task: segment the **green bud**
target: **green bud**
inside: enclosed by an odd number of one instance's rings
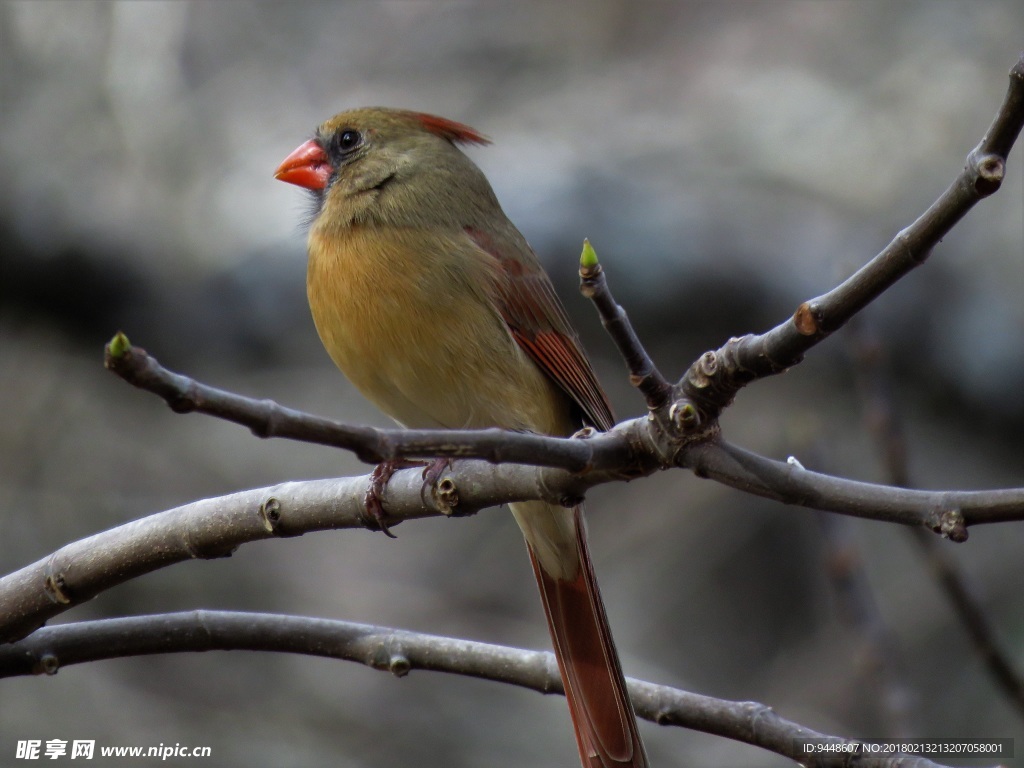
[[[108,353],[110,357],[115,359],[120,358],[130,351],[131,347],[131,343],[127,337],[123,332],[118,331],[110,341],[107,346]]]
[[[598,259],[595,251],[588,239],[585,239],[580,259],[580,265],[581,269],[593,269],[598,266]]]

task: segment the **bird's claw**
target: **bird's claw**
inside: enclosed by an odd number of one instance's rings
[[[388,483],[395,472],[401,469],[417,466],[423,466],[422,478],[425,484],[433,486],[444,472],[452,466],[451,458],[438,458],[428,462],[401,459],[385,461],[376,466],[370,476],[370,482],[364,498],[364,504],[368,514],[380,531],[390,538],[397,538],[391,531],[386,521],[387,515],[383,507],[382,498]]]
[[[387,485],[394,473],[405,465],[401,461],[383,461],[376,466],[370,476],[370,482],[364,498],[364,504],[368,514],[375,523],[380,531],[390,538],[397,538],[390,530],[386,520],[386,514],[381,499]]]
[[[444,472],[452,467],[452,459],[443,457],[434,459],[425,465],[421,476],[425,484],[430,486],[434,486]]]

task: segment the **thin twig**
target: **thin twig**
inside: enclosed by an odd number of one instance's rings
[[[910,726],[914,693],[907,682],[898,640],[881,613],[868,579],[860,549],[853,534],[853,521],[848,517],[821,513],[817,516],[821,530],[827,575],[840,608],[840,616],[861,640],[860,656],[865,675],[878,692],[881,720],[887,737],[908,738],[920,732]],[[922,536],[933,537],[923,529],[919,529]]]
[[[995,683],[1019,714],[1024,718],[1024,679],[999,641],[987,613],[974,591],[968,588],[968,580],[952,554],[944,550],[941,545],[925,532],[912,530],[913,537],[922,550],[925,560],[942,589]]]
[[[199,412],[246,426],[258,437],[291,439],[349,450],[368,464],[403,458],[478,458],[494,463],[514,463],[562,468],[572,472],[581,472],[628,464],[629,447],[625,442],[602,440],[599,444],[587,439],[562,438],[497,429],[467,430],[425,430],[383,429],[345,424],[288,408],[267,399],[256,400],[206,385],[165,368],[142,348],[132,345],[120,331],[105,347],[105,367],[132,385],[160,396],[177,413]]]
[[[188,612],[89,621],[44,628],[16,644],[0,647],[0,677],[31,674],[55,674],[61,667],[84,662],[148,654],[229,650],[288,652],[353,661],[401,677],[413,670],[441,671],[516,685],[545,694],[562,694],[562,685],[553,654],[342,621],[283,615],[201,610]],[[836,757],[816,761],[800,750],[800,743],[812,740],[855,746],[858,742],[820,733],[783,718],[763,704],[722,700],[629,678],[627,685],[638,716],[654,722],[697,730],[766,749],[808,765],[837,765]],[[858,758],[855,765],[865,768],[941,768],[925,758],[905,756],[888,758]]]
[[[655,365],[632,326],[625,311],[615,300],[610,290],[602,267],[589,241],[585,240],[579,268],[581,294],[592,300],[597,309],[603,325],[615,343],[627,366],[630,383],[640,391],[644,397],[649,410],[656,411],[668,405],[672,398],[672,387]]]
[[[924,530],[912,528],[911,533],[932,573],[967,633],[976,651],[983,660],[993,680],[1020,715],[1024,717],[1024,678],[997,639],[995,629],[980,601],[968,585],[968,579],[950,552]],[[868,338],[867,332],[858,324],[850,338],[868,430],[873,435],[882,455],[889,482],[901,487],[911,486],[907,455],[907,443],[885,371],[882,349],[879,343]]]
[[[722,441],[694,445],[684,449],[680,461],[698,475],[753,494],[785,503],[864,518],[927,528],[954,541],[967,540],[967,526],[1024,519],[1024,489],[1005,489],[982,491],[924,491],[860,482],[809,471],[797,461],[778,462]]]

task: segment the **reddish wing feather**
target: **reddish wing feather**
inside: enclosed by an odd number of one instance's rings
[[[489,139],[469,126],[437,116],[424,113],[413,113],[413,117],[419,121],[426,130],[455,144],[464,143],[486,145],[491,143]]]
[[[538,266],[534,268],[518,259],[503,257],[488,234],[468,227],[466,232],[480,248],[497,258],[505,273],[506,280],[501,289],[499,310],[517,342],[536,364],[562,388],[582,410],[588,423],[602,430],[608,430],[615,424],[609,402],[595,375],[563,308],[547,276]]]
[[[603,390],[600,386],[548,278],[543,273],[509,278],[503,313],[517,341],[539,367],[553,379],[583,410],[588,422],[602,430],[610,429],[614,423],[611,407]]]

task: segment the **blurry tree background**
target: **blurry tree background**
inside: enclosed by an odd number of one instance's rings
[[[0,489],[3,498],[0,567],[8,573],[81,536],[193,499],[291,479],[368,472],[350,456],[315,447],[256,440],[242,428],[198,417],[180,417],[102,370],[102,344],[119,328],[171,367],[216,385],[354,423],[388,424],[336,372],[319,345],[304,299],[304,203],[297,189],[272,180],[274,167],[326,117],[364,104],[410,107],[465,121],[493,138],[495,146],[469,150],[547,266],[622,417],[643,409],[591,308],[575,291],[576,260],[585,235],[596,245],[613,287],[664,372],[676,378],[697,355],[734,335],[767,329],[870,258],[944,190],[992,119],[1024,40],[1024,5],[1014,0],[872,2],[350,2],[330,3],[94,2],[0,3]],[[864,638],[847,626],[830,587],[817,514],[752,498],[678,472],[594,492],[588,505],[592,549],[627,674],[720,697],[759,700],[809,727],[848,736],[885,736],[888,722],[868,674]],[[122,660],[64,669],[53,679],[6,679],[0,688],[0,762],[12,759],[15,739],[88,738],[104,745],[208,744],[220,766],[573,765],[577,757],[564,701],[504,686],[423,672],[398,680],[356,665],[280,655],[210,653]],[[402,524],[396,541],[360,530],[249,544],[228,560],[179,564],[111,591],[59,620],[205,607],[277,611],[340,618],[535,648],[549,643],[522,538],[508,513],[490,510],[466,520]],[[1023,147],[1016,147],[1002,192],[978,206],[919,269],[868,310],[863,321],[886,345],[909,440],[912,478],[923,488],[1019,486],[1024,459]],[[899,642],[917,736],[1023,736],[1024,727],[993,687],[904,530],[857,520],[853,526],[880,609]],[[722,423],[732,440],[779,459],[795,453],[807,467],[879,482],[885,475],[863,422],[844,332],[789,374],[743,392]],[[1024,665],[1024,528],[1011,524],[976,528],[955,551],[1018,665]],[[782,758],[711,737],[643,724],[654,765],[784,766]]]

